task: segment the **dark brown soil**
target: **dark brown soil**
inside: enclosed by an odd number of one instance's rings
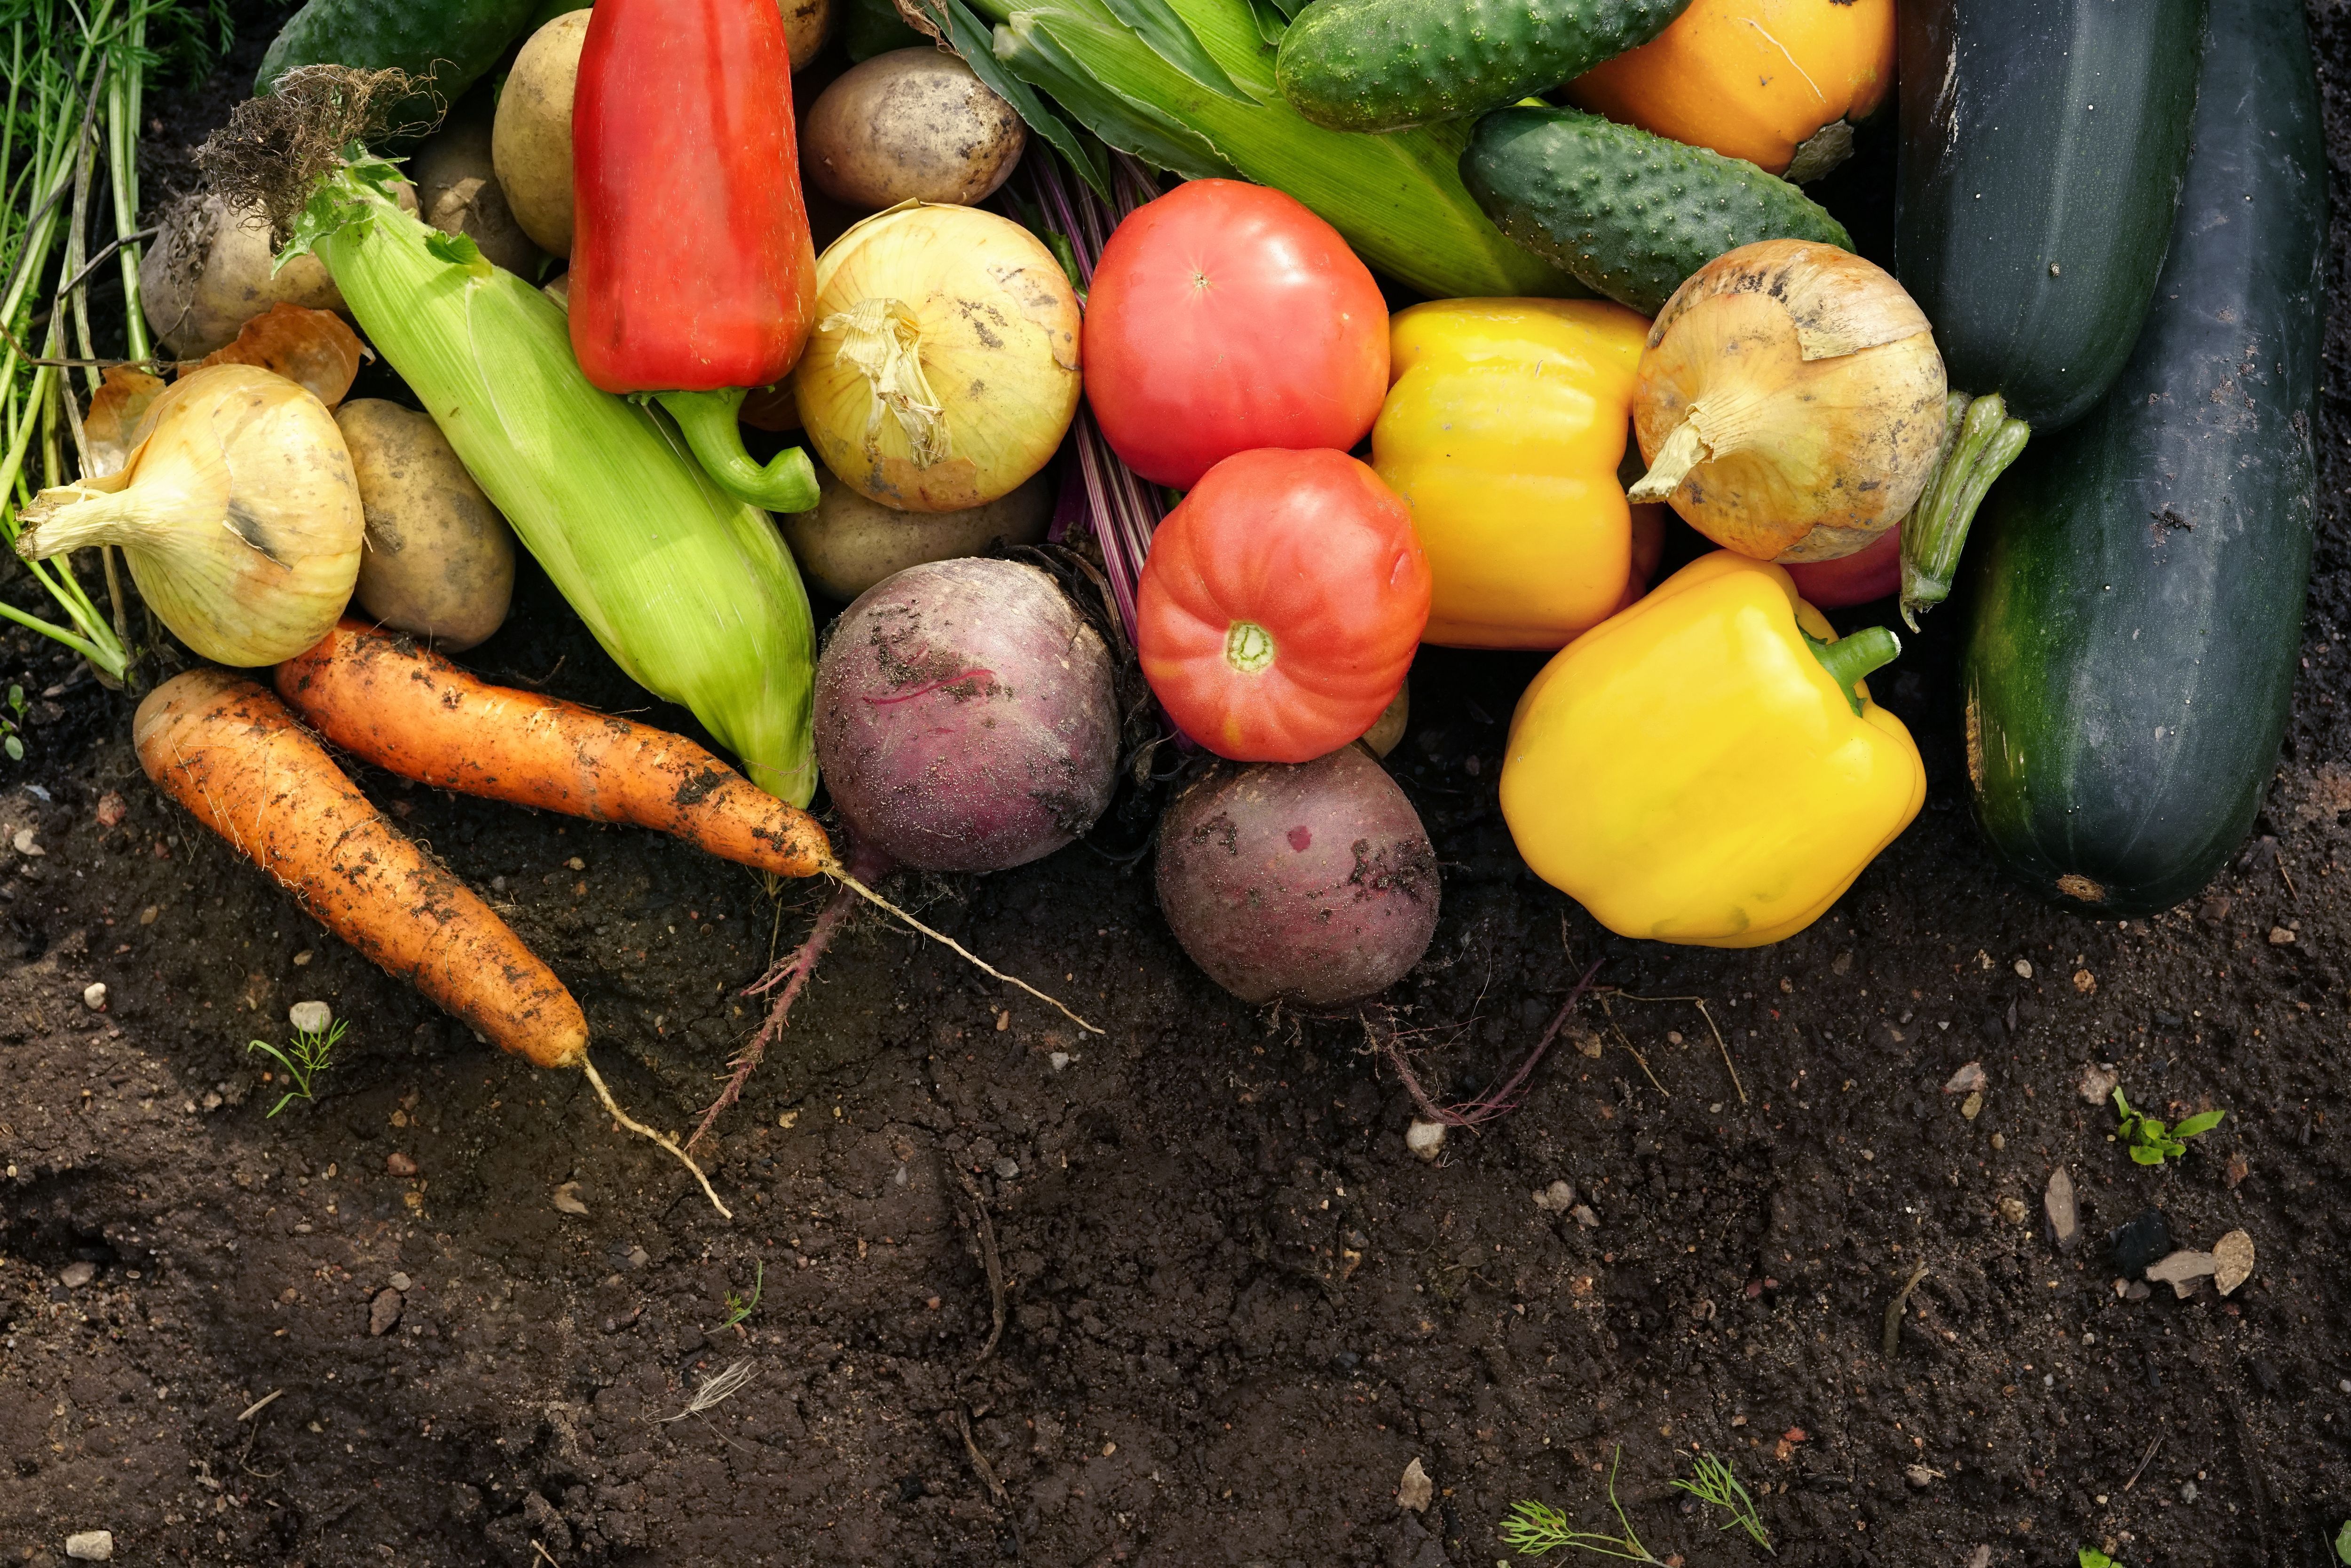
[[[1588,964],[1622,993],[1541,1067],[1520,1111],[1423,1165],[1405,1150],[1408,1100],[1353,1019],[1252,1012],[1208,986],[1165,934],[1128,823],[1023,871],[918,889],[932,919],[1106,1026],[1097,1039],[877,920],[852,927],[725,1128],[716,1179],[739,1218],[721,1222],[667,1158],[611,1129],[578,1081],[501,1058],[340,946],[146,784],[128,747],[129,707],[26,636],[0,640],[0,674],[34,698],[28,761],[0,773],[0,1562],[57,1564],[69,1531],[110,1529],[118,1562],[258,1564],[700,1563],[1479,1565],[1505,1556],[1495,1524],[1521,1498],[1605,1524],[1604,1468],[1650,1550],[1705,1564],[1761,1560],[1667,1487],[1701,1448],[1732,1460],[1788,1563],[2070,1563],[2089,1544],[2129,1563],[2320,1564],[2351,1506],[2346,1024],[2351,730],[2336,700],[2351,603],[2346,319],[2331,323],[2323,532],[2294,724],[2257,839],[2199,903],[2147,922],[2091,923],[2043,906],[1995,875],[1961,805],[1947,610],[1884,694],[1923,738],[1933,797],[1919,822],[1813,931],[1756,953],[1677,949],[1614,940],[1519,866],[1494,802],[1502,721],[1531,661],[1429,654],[1399,768],[1443,859],[1445,913],[1430,957],[1395,993],[1426,1078],[1459,1098],[1509,1069]],[[464,800],[368,774],[367,789],[499,906],[580,997],[622,1100],[664,1125],[687,1124],[757,1019],[737,992],[806,928],[821,890],[782,889],[660,840]],[[535,577],[507,631],[470,658],[482,672],[621,709],[644,706]],[[2235,1297],[2122,1299],[2105,1233],[2152,1206],[2183,1245],[2250,1231],[2261,1263]],[[2135,1167],[2076,1085],[2088,1062],[2112,1061],[2137,1103],[2231,1113],[2178,1166]],[[287,1006],[316,998],[351,1025],[318,1100],[278,1114],[248,1040],[284,1040]],[[2343,198],[2351,12],[2314,5]],[[2063,1166],[2082,1197],[2084,1244],[2060,1253],[2040,1221],[2043,1185]],[[739,1362],[751,1381],[715,1408],[679,1418],[696,1387]],[[1924,1264],[1891,1359],[1880,1348],[1889,1299]],[[1945,1082],[1973,1061],[1989,1081],[1972,1120]],[[219,116],[220,84],[166,128],[186,141]],[[1436,1483],[1425,1513],[1397,1504],[1412,1460]],[[1568,1180],[1596,1225],[1531,1200]]]

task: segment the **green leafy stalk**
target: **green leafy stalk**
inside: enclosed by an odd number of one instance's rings
[[[2188,1151],[2186,1140],[2197,1137],[2217,1126],[2227,1113],[2221,1109],[2193,1114],[2168,1130],[2165,1123],[2131,1109],[2122,1090],[2118,1085],[2112,1093],[2119,1116],[2117,1137],[2125,1144],[2135,1164],[2160,1166],[2168,1159],[2182,1158]]]
[[[285,1050],[259,1039],[248,1041],[248,1054],[258,1050],[276,1061],[287,1076],[291,1086],[266,1115],[273,1118],[295,1099],[314,1100],[314,1081],[329,1068],[331,1052],[348,1030],[348,1023],[337,1019],[325,1031],[298,1030]]]
[[[1639,1541],[1616,1497],[1615,1481],[1622,1451],[1619,1446],[1611,1463],[1607,1485],[1608,1500],[1619,1524],[1621,1534],[1612,1535],[1575,1529],[1562,1511],[1532,1500],[1518,1502],[1497,1531],[1503,1542],[1522,1556],[1541,1556],[1558,1549],[1573,1549],[1602,1556],[1650,1564],[1660,1563]]]
[[[1273,78],[1274,41],[1300,6],[1282,0],[919,0],[950,42],[984,78],[1008,94],[1029,122],[1107,199],[1108,173],[1062,117],[1076,120],[1110,146],[1187,178],[1241,178],[1283,190],[1331,222],[1370,265],[1434,297],[1573,296],[1585,292],[1566,274],[1514,246],[1489,220],[1463,186],[1458,166],[1472,128],[1466,122],[1377,136],[1332,131],[1311,124],[1290,109]]]
[[[1712,1507],[1726,1511],[1732,1516],[1719,1527],[1723,1530],[1741,1528],[1754,1543],[1769,1552],[1772,1548],[1751,1496],[1737,1479],[1730,1465],[1708,1452],[1694,1460],[1692,1479],[1674,1480],[1671,1486]]]

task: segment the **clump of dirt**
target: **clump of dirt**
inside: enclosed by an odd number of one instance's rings
[[[926,888],[925,917],[1107,1026],[1100,1040],[876,917],[852,925],[717,1135],[714,1174],[739,1218],[720,1222],[674,1162],[602,1119],[580,1082],[500,1057],[343,948],[144,783],[128,743],[129,705],[27,634],[0,636],[0,680],[26,690],[27,761],[0,770],[0,1527],[13,1561],[57,1565],[69,1532],[111,1530],[117,1562],[341,1564],[756,1563],[1486,1565],[1507,1554],[1495,1526],[1523,1498],[1607,1528],[1606,1474],[1650,1551],[1702,1563],[1761,1558],[1667,1483],[1708,1452],[1735,1466],[1784,1563],[2066,1563],[2085,1544],[2133,1563],[2315,1563],[2351,1507],[2346,1444],[2345,945],[2351,740],[2338,701],[2351,610],[2343,311],[2331,319],[2322,535],[2294,727],[2257,835],[2202,899],[2149,921],[2085,922],[2000,880],[1964,819],[1949,609],[1883,687],[1928,752],[1930,808],[1824,921],[1776,947],[1722,953],[1619,941],[1526,873],[1494,794],[1505,720],[1534,660],[1429,653],[1415,675],[1417,723],[1392,761],[1443,860],[1445,911],[1430,957],[1387,998],[1415,1070],[1443,1100],[1471,1101],[1507,1077],[1593,964],[1595,986],[1507,1118],[1451,1134],[1433,1164],[1405,1149],[1412,1102],[1356,1019],[1245,1009],[1191,968],[1155,910],[1147,868],[1081,844],[1023,870]],[[457,799],[360,769],[367,792],[497,906],[580,998],[620,1099],[665,1128],[687,1125],[763,1010],[737,993],[799,940],[825,890],[760,880],[665,841]],[[645,702],[529,571],[508,628],[468,657],[487,676],[622,710]],[[2258,1261],[2234,1294],[2124,1289],[2108,1235],[2152,1208],[2179,1248],[2247,1231]],[[308,999],[350,1025],[316,1099],[267,1116],[283,1087],[248,1040],[286,1041],[287,1007]],[[2229,1111],[2179,1162],[2138,1167],[2114,1141],[2108,1076],[2153,1115]],[[2339,168],[2351,24],[2316,14]],[[2079,1241],[2055,1245],[2043,1197],[2060,1169],[2074,1193]]]

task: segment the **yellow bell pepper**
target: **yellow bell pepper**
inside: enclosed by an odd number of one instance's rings
[[[1524,693],[1512,720],[1500,784],[1500,806],[1521,855],[1536,873],[1578,900],[1604,925],[1623,936],[1712,946],[1759,946],[1796,934],[1819,917],[1917,815],[1925,799],[1925,772],[1917,747],[1900,720],[1874,706],[1859,678],[1899,652],[1892,634],[1876,627],[1840,641],[1820,612],[1800,600],[1785,570],[1725,551],[1701,558],[1555,656]]]
[[[1636,313],[1604,300],[1449,299],[1416,306],[1391,319],[1392,386],[1373,433],[1374,467],[1409,506],[1432,571],[1434,597],[1424,642],[1469,648],[1556,649],[1613,613],[1625,595],[1632,550],[1629,507],[1616,472],[1626,444],[1633,385],[1648,324]]]

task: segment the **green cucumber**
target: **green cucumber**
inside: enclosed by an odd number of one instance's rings
[[[1690,0],[1318,0],[1300,13],[1282,38],[1274,70],[1282,92],[1301,116],[1329,129],[1357,131],[1391,131],[1480,113],[1550,89],[1658,36],[1687,6]]]
[[[1954,388],[2003,396],[2009,413],[2045,435],[2086,414],[2120,371],[2138,333],[2165,251],[2184,166],[2208,0],[1902,0],[1898,14],[1900,144],[1895,273],[1931,320]]]
[[[491,68],[528,26],[539,8],[539,0],[311,0],[283,26],[266,51],[256,81],[256,95],[266,95],[281,74],[302,66],[329,64],[372,69],[397,68],[432,81],[433,94],[451,103]]]
[[[1852,249],[1846,230],[1792,184],[1750,164],[1572,110],[1513,108],[1489,114],[1479,123],[1460,169],[1471,195],[1508,238],[1568,271],[1587,287],[1652,317],[1685,279],[1719,256],[1749,243],[1794,237]]]
[[[2067,433],[2032,444],[1987,512],[1963,669],[1969,768],[1977,816],[2000,861],[2045,894],[2112,915],[2149,915],[2196,894],[2242,840],[2264,799],[2290,710],[2315,522],[2314,436],[2323,333],[2327,162],[2301,0],[2214,0],[2186,180],[2159,283],[2136,348],[2104,403]]]

